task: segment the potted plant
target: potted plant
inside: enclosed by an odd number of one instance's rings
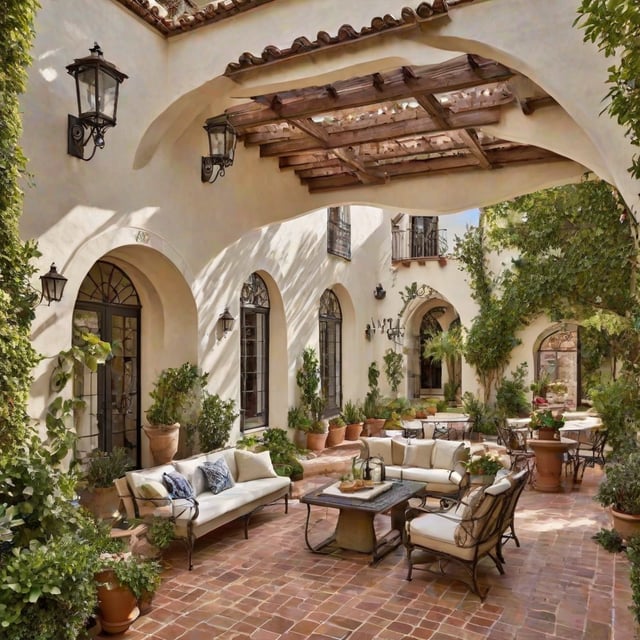
[[[557,440],[561,439],[559,429],[564,426],[564,418],[559,414],[554,414],[550,409],[536,410],[531,415],[531,420],[529,425],[530,429],[538,431],[538,439]]]
[[[149,424],[144,426],[144,431],[149,439],[151,451],[156,465],[170,462],[178,449],[180,427],[195,423],[200,409],[202,394],[208,375],[202,373],[196,365],[186,362],[179,367],[163,369],[149,394],[153,402],[146,413]]]
[[[345,439],[351,441],[357,440],[362,432],[363,424],[365,417],[361,407],[356,403],[348,400],[343,406],[341,415],[346,425],[345,434]]]
[[[380,434],[384,426],[385,419],[384,414],[384,408],[382,405],[382,399],[379,388],[379,380],[380,372],[376,362],[372,361],[369,366],[368,371],[368,385],[369,389],[365,397],[363,404],[363,410],[365,418],[365,422],[364,430],[367,436],[374,436]]]
[[[298,480],[302,478],[304,469],[296,456],[297,449],[295,445],[288,437],[287,433],[284,429],[272,427],[267,429],[262,433],[262,437],[258,440],[256,448],[259,450],[269,450],[270,458],[275,470],[278,475],[290,477],[293,480]]]
[[[151,518],[140,522],[146,525],[146,531],[141,537],[131,543],[131,551],[136,555],[148,559],[159,559],[164,549],[168,548],[175,538],[174,521],[170,518],[159,516],[152,516]]]
[[[126,631],[139,615],[140,611],[138,604],[139,599],[145,595],[153,595],[161,583],[161,566],[157,561],[142,560],[129,552],[125,553],[106,553],[101,556],[101,567],[95,576],[97,588],[101,626],[106,632],[114,634]]]
[[[383,357],[385,375],[393,394],[397,394],[399,386],[404,377],[403,364],[403,354],[395,352],[392,348],[388,348]]]
[[[392,436],[403,429],[403,424],[399,414],[395,411],[392,411],[390,416],[384,423],[384,431],[387,436]]]
[[[210,451],[224,447],[227,443],[234,422],[239,415],[234,409],[235,403],[234,399],[222,400],[219,395],[204,393],[201,408],[196,420],[195,427],[198,437],[200,451]]]
[[[328,428],[328,434],[326,442],[326,447],[331,447],[339,445],[345,440],[346,430],[346,423],[340,414],[329,419]]]
[[[622,537],[627,539],[634,535],[640,534],[640,451],[625,454],[614,462],[608,462],[605,466],[605,475],[594,497],[603,507],[609,507],[613,523],[613,527]]]
[[[120,502],[114,482],[134,466],[125,447],[115,447],[112,451],[108,452],[95,449],[88,456],[85,479],[86,483],[86,490],[81,492],[81,504],[85,507],[99,519],[115,518]]]
[[[294,430],[293,440],[295,445],[300,449],[306,448],[306,435],[311,425],[311,421],[301,406],[295,406],[289,408],[287,416],[287,423],[289,428]]]
[[[490,484],[494,481],[496,474],[504,468],[500,455],[494,451],[485,451],[479,455],[475,455],[468,459],[464,464],[465,468],[471,477],[471,484],[475,483]]]

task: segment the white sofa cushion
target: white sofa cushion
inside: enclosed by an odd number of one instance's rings
[[[366,449],[365,456],[370,457],[380,457],[386,465],[392,464],[392,456],[391,443],[392,439],[387,437],[366,437],[361,439],[365,443]]]
[[[138,471],[130,471],[126,472],[127,479],[135,498],[142,499],[145,498],[140,491],[140,485],[153,481],[163,484],[163,474],[175,471],[175,467],[171,464],[167,464],[153,467]]]
[[[235,456],[238,473],[237,483],[241,483],[254,480],[273,477],[277,476],[272,464],[269,451],[265,451],[256,453],[239,449],[236,449]]]
[[[437,439],[432,453],[432,468],[454,469],[456,463],[460,458],[466,446],[463,442]]]
[[[206,454],[207,461],[214,462],[222,457],[226,461],[227,465],[231,472],[235,481],[237,481],[238,475],[237,467],[235,459],[235,453],[236,449],[232,447],[214,451]]]
[[[404,454],[403,465],[411,467],[420,467],[426,469],[431,469],[432,453],[436,441],[430,440],[417,440],[407,445],[404,449]]]

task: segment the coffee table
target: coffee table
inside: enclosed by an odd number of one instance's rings
[[[401,543],[405,519],[404,515],[408,500],[420,494],[425,488],[425,483],[410,481],[389,481],[389,489],[370,499],[363,499],[352,494],[335,495],[335,487],[338,483],[334,481],[308,493],[300,498],[300,502],[307,505],[307,516],[305,526],[305,543],[309,550],[315,553],[329,554],[337,548],[371,554],[371,564],[375,564],[383,557]],[[317,544],[312,544],[309,537],[309,526],[312,506],[338,509],[339,513],[336,528],[332,535]],[[390,512],[390,529],[381,535],[376,532],[374,524],[375,515]]]

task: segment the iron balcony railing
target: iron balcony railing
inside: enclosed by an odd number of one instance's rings
[[[327,251],[332,254],[336,255],[349,260],[351,259],[351,224],[342,221],[338,222],[329,220],[327,222]]]
[[[404,230],[394,229],[392,232],[392,260],[396,261],[426,258],[435,258],[446,255],[448,249],[447,234],[446,229],[440,229],[427,232],[417,232],[410,230]]]

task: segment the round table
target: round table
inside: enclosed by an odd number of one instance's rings
[[[559,440],[548,440],[532,438],[527,440],[527,445],[534,451],[536,459],[536,473],[533,485],[536,490],[547,492],[559,492],[562,488],[562,470],[565,454],[571,449],[577,447],[577,441],[564,437]]]

